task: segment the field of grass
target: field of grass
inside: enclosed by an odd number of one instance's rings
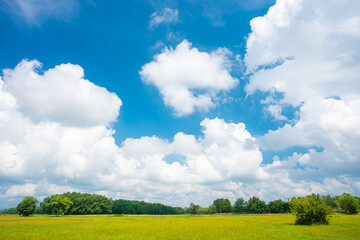
[[[237,215],[223,216],[219,215],[209,216],[191,216],[187,215],[177,216],[118,216],[110,215],[88,216],[65,216],[57,218],[52,216],[47,216],[39,215],[30,217],[10,216],[0,216],[0,239],[105,239],[205,239],[209,240],[214,239],[360,239],[360,215],[350,216],[337,214],[332,217],[330,225],[308,226],[302,226],[294,225],[295,216],[284,214],[280,215]]]

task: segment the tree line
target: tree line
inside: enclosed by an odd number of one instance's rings
[[[238,198],[232,206],[229,199],[222,198],[214,200],[210,206],[206,208],[202,208],[194,203],[190,203],[189,207],[174,207],[168,206],[158,203],[149,203],[142,201],[123,200],[123,199],[114,200],[101,195],[84,193],[70,192],[61,194],[55,195],[47,197],[39,204],[35,198],[28,196],[21,201],[16,208],[6,209],[0,212],[2,214],[19,214],[23,216],[28,216],[34,214],[65,215],[107,214],[147,214],[151,215],[180,214],[207,214],[226,213],[249,214],[282,213],[291,213],[295,215],[297,224],[328,224],[330,219],[330,215],[335,211],[347,214],[357,214],[359,211],[360,198],[352,196],[346,193],[340,196],[335,196],[314,194],[304,197],[292,198],[288,201],[284,201],[280,199],[267,203],[256,196],[251,197],[246,201],[242,198]]]
[[[203,208],[191,202],[188,208],[189,213],[194,214],[203,214],[226,213],[255,214],[278,213],[291,213],[300,205],[320,205],[332,212],[336,211],[345,213],[346,214],[355,214],[359,212],[360,198],[346,193],[344,194],[340,196],[336,196],[313,194],[305,197],[293,198],[289,199],[289,201],[284,201],[280,199],[268,203],[255,196],[251,197],[246,201],[242,198],[238,198],[232,206],[231,203],[228,199],[221,198],[216,200],[207,208]],[[302,204],[297,203],[303,200]]]

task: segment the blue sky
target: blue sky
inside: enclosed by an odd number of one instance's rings
[[[360,193],[359,156],[360,133],[357,129],[360,96],[359,73],[360,6],[350,1],[293,1],[289,0],[267,1],[263,0],[215,1],[89,1],[67,0],[58,3],[52,0],[18,0],[0,2],[0,23],[2,31],[0,41],[0,67],[3,71],[0,75],[0,152],[1,208],[15,206],[23,196],[32,195],[39,198],[66,191],[94,192],[115,198],[135,199],[181,206],[194,202],[206,206],[218,197],[226,197],[233,201],[239,197],[259,196],[266,201],[314,192],[322,194]]]

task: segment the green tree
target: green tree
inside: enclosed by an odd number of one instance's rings
[[[295,224],[303,225],[322,224],[329,224],[330,218],[330,214],[332,214],[332,208],[323,203],[319,195],[312,194],[311,196],[295,198],[295,197],[290,200],[291,213],[295,215],[296,219]]]
[[[117,214],[171,214],[181,214],[185,212],[185,210],[179,207],[172,207],[168,206],[158,203],[149,203],[142,201],[133,201],[127,200],[120,199],[113,201],[112,213]]]
[[[200,206],[193,203],[190,203],[190,205],[188,209],[189,213],[192,214],[196,214],[198,210],[200,207]]]
[[[245,205],[246,203],[244,199],[243,198],[239,198],[235,201],[234,205],[233,209],[234,209],[233,211],[237,213],[245,212]]]
[[[49,204],[48,202],[48,206],[52,208],[56,209],[56,216],[58,217],[60,210],[68,210],[73,204],[73,202],[68,198],[62,195],[55,195],[51,197],[50,202]]]
[[[323,203],[327,204],[326,205],[331,207],[335,209],[337,207],[335,202],[335,198],[334,198],[329,195],[324,196],[326,195],[322,196],[322,199]]]
[[[5,214],[12,214],[16,215],[20,213],[17,211],[17,208],[10,208],[8,209],[4,209],[2,212]]]
[[[250,198],[249,199],[245,206],[245,211],[249,213],[253,213],[257,214],[262,213],[266,213],[267,211],[267,207],[265,202],[260,200],[258,197],[254,196]]]
[[[36,208],[36,204],[38,201],[34,198],[30,196],[27,196],[19,203],[17,207],[17,212],[18,210],[19,215],[25,216],[29,216],[34,214]]]
[[[269,202],[268,207],[268,211],[271,213],[284,213],[289,212],[289,203],[287,202],[285,202],[280,199],[277,200]]]
[[[217,213],[217,210],[215,205],[213,204],[209,206],[208,211],[209,214],[213,214]]]
[[[343,194],[338,200],[340,204],[341,209],[346,213],[344,214],[357,214],[359,211],[359,203],[356,198],[352,196],[349,194]]]
[[[231,211],[231,203],[229,199],[226,199],[222,198],[220,199],[216,199],[213,203],[214,207],[215,206],[218,213],[230,213]]]

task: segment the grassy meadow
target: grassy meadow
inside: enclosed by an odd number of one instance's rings
[[[165,216],[103,215],[63,216],[57,218],[53,216],[36,215],[31,217],[23,217],[12,215],[0,216],[0,239],[114,239],[205,239],[209,240],[214,239],[360,239],[360,215],[343,215],[339,214],[333,215],[331,220],[330,225],[324,225],[304,226],[294,225],[295,217],[288,214],[281,214],[277,215],[211,215],[213,216],[199,215],[194,216],[186,215],[169,215]]]

